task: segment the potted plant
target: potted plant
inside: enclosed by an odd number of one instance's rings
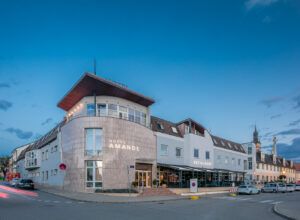
[[[134,188],[137,188],[138,184],[138,182],[134,181],[133,180],[132,185]]]
[[[154,187],[157,187],[157,180],[155,179],[154,178],[152,182]]]

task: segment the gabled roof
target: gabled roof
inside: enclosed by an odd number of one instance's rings
[[[243,153],[245,153],[245,151],[242,146],[241,144],[231,141],[227,140],[226,139],[211,135],[214,146],[220,147],[221,148],[238,152]]]
[[[111,96],[123,98],[139,104],[147,107],[151,105],[155,102],[154,99],[148,97],[127,88],[119,84],[100,77],[91,73],[86,72],[67,93],[59,102],[57,105],[60,108],[66,111],[70,110],[74,105],[80,101],[83,97],[88,96],[93,96],[95,91],[97,96]]]
[[[180,132],[175,123],[162,119],[157,117],[151,116],[151,127],[153,131],[163,133],[174,136],[183,138],[183,136]],[[160,129],[158,125],[160,122],[163,127],[163,129]],[[174,127],[176,129],[177,133],[173,132],[172,127]]]

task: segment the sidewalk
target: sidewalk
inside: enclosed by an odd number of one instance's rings
[[[161,202],[166,201],[181,200],[185,200],[190,198],[186,196],[183,196],[177,195],[175,196],[166,196],[144,197],[138,197],[135,195],[133,193],[131,197],[127,196],[114,196],[104,195],[100,193],[90,193],[74,192],[63,190],[49,188],[40,186],[36,186],[36,189],[40,191],[45,192],[74,200],[85,202],[109,203],[131,203],[152,202]]]
[[[274,205],[273,210],[274,212],[283,217],[287,219],[296,220],[300,220],[300,203],[298,202],[294,202],[290,201],[292,202],[287,202]]]

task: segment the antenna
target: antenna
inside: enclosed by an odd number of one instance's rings
[[[97,75],[96,72],[96,57],[94,57],[94,74]]]

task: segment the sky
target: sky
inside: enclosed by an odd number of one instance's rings
[[[56,106],[58,102],[80,77],[86,71],[93,72],[94,56],[97,61],[97,74],[104,78],[126,84],[129,88],[155,99],[155,103],[151,109],[151,114],[173,122],[177,122],[191,117],[217,136],[241,143],[251,142],[255,123],[256,123],[264,150],[268,152],[272,146],[272,139],[276,134],[278,141],[278,151],[281,156],[300,162],[300,0],[235,0],[179,1],[173,0],[129,1],[90,1],[66,0],[54,1],[8,1],[0,0],[0,155],[10,154],[14,148],[38,139],[64,118],[65,112]]]

